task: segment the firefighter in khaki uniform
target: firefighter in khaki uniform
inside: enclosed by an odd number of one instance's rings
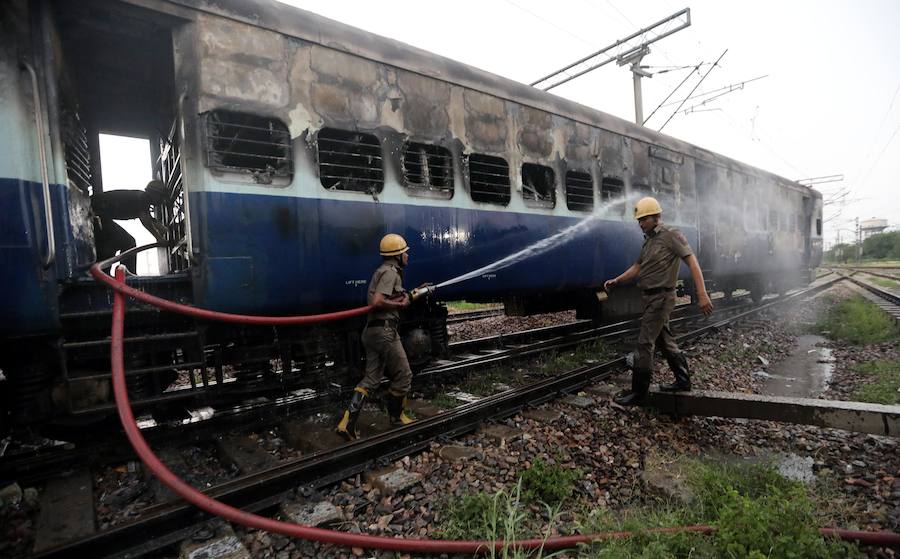
[[[366,369],[364,378],[355,388],[349,407],[343,414],[336,431],[348,440],[355,440],[359,435],[356,425],[365,400],[379,385],[386,372],[390,380],[387,407],[392,425],[404,425],[413,422],[404,412],[405,398],[411,386],[412,373],[397,330],[399,322],[399,309],[409,306],[411,302],[410,295],[402,288],[402,269],[409,263],[408,244],[399,234],[388,234],[380,241],[380,253],[385,259],[376,270],[369,284],[368,295],[368,304],[372,306],[362,338],[366,356]]]
[[[702,271],[684,235],[676,229],[665,226],[661,221],[662,208],[655,198],[645,197],[637,202],[634,212],[645,238],[638,260],[621,275],[605,282],[604,288],[608,291],[617,285],[629,282],[637,277],[643,292],[643,312],[633,367],[631,390],[615,398],[615,402],[621,405],[640,405],[646,397],[652,376],[654,346],[659,346],[675,376],[675,382],[658,387],[663,391],[690,391],[691,385],[687,360],[679,348],[668,326],[668,321],[675,304],[675,287],[681,260],[687,264],[697,291],[699,307],[704,314],[709,315],[712,311],[712,305],[705,287]]]

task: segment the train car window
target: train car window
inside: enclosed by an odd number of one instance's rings
[[[779,231],[778,220],[778,212],[775,210],[769,210],[769,218],[768,222],[769,222],[768,230],[773,231]]]
[[[261,184],[271,184],[276,176],[290,179],[293,173],[293,166],[290,134],[286,125],[278,119],[243,113],[215,110],[206,115],[207,147],[207,164],[212,169],[227,172],[251,175],[254,181]]]
[[[470,154],[467,159],[469,186],[473,201],[503,205],[507,205],[511,198],[511,190],[508,164],[505,159],[493,156],[477,154]]]
[[[541,207],[555,207],[556,199],[556,191],[555,174],[552,168],[542,165],[530,163],[524,163],[521,168],[521,172],[523,191],[523,199]]]
[[[452,197],[454,185],[452,155],[449,150],[441,146],[411,142],[407,142],[401,155],[401,160],[403,172],[403,180],[406,187],[415,190],[422,190],[440,193],[447,198]]]
[[[601,201],[604,202],[618,197],[622,195],[624,191],[624,183],[621,179],[610,177],[603,177],[601,185]]]
[[[384,182],[383,160],[380,142],[373,134],[329,128],[322,128],[317,135],[317,147],[319,175],[322,186],[327,189],[351,191],[370,194],[382,192]]]
[[[594,207],[593,182],[591,175],[585,172],[571,170],[566,172],[565,179],[565,189],[567,209],[574,211],[579,211],[592,212]]]
[[[822,220],[820,219],[816,219],[816,234],[817,236],[821,236],[822,232]]]

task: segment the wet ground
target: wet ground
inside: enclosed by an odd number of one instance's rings
[[[824,345],[827,341],[824,337],[813,334],[804,334],[797,337],[797,343],[791,354],[765,371],[759,371],[753,374],[766,380],[758,391],[767,395],[808,398],[817,398],[827,390],[834,371],[834,361],[831,350]]]

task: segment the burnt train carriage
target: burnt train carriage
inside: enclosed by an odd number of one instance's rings
[[[225,0],[15,1],[2,4],[0,142],[0,241],[3,344],[0,361],[5,376],[4,407],[20,421],[109,410],[108,337],[110,296],[84,274],[94,258],[89,193],[102,190],[98,133],[105,132],[150,138],[156,161],[154,174],[168,186],[168,204],[156,215],[168,228],[168,247],[157,252],[163,276],[130,278],[128,282],[161,296],[231,313],[283,315],[320,312],[363,305],[369,276],[378,262],[377,241],[386,231],[401,233],[412,245],[412,263],[404,282],[441,281],[490,263],[573,224],[620,197],[651,194],[662,200],[666,219],[684,230],[710,280],[726,291],[746,287],[758,294],[804,281],[821,253],[821,197],[815,191],[774,175],[515,82],[274,2]],[[139,406],[307,385],[323,389],[354,381],[360,321],[309,328],[249,328],[199,323],[137,306],[128,319],[128,379]],[[638,298],[618,296],[603,309],[594,294],[602,281],[630,265],[642,241],[639,231],[622,203],[588,235],[575,238],[539,258],[445,288],[442,299],[499,300],[518,313],[573,307],[589,317],[629,312]],[[433,300],[403,318],[404,343],[420,363],[446,348],[445,308]],[[188,372],[185,390],[171,386],[177,371]]]

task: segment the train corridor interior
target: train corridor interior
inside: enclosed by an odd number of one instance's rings
[[[162,207],[154,207],[153,218],[165,224],[168,249],[159,249],[144,256],[136,271],[140,273],[154,272],[162,274],[187,270],[188,264],[185,243],[185,229],[179,153],[175,133],[177,102],[175,87],[172,30],[178,22],[163,15],[138,8],[89,0],[85,2],[53,2],[44,22],[57,82],[57,103],[69,181],[90,194],[116,189],[142,190],[147,184],[147,169],[124,169],[124,184],[103,184],[103,156],[108,157],[110,166],[123,163],[115,137],[128,137],[119,146],[139,138],[152,168],[152,178],[160,180],[166,185],[167,203]],[[120,223],[133,230],[142,227],[134,220]],[[100,149],[100,134],[111,136],[104,138],[104,155]]]

